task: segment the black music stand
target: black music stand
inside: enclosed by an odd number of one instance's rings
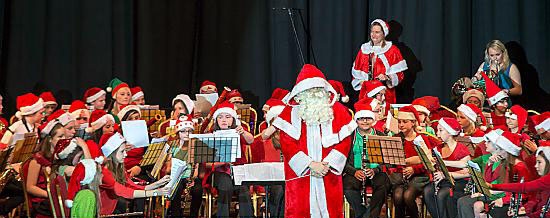
[[[482,174],[481,175],[481,170],[479,167],[479,165],[471,161],[468,161],[467,167],[471,175],[471,178],[475,185],[476,191],[472,191],[472,193],[479,192],[484,195],[486,201],[488,201],[492,196],[492,194]]]

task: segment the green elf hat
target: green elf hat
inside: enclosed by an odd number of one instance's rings
[[[107,92],[111,92],[111,93],[113,100],[116,96],[116,93],[122,88],[127,87],[125,88],[129,88],[128,84],[124,82],[117,78],[115,78],[111,80],[107,88],[106,89]]]

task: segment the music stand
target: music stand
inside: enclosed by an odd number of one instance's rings
[[[453,177],[450,174],[446,166],[440,153],[437,149],[438,148],[433,148],[433,153],[436,158],[437,164],[449,182],[451,183],[452,187],[455,187],[455,181]]]
[[[486,201],[488,201],[492,196],[492,194],[482,174],[481,175],[481,170],[479,167],[479,165],[471,161],[468,161],[467,167],[471,175],[471,178],[475,185],[475,188],[480,191],[476,191],[484,195]],[[475,193],[475,191],[472,191],[472,193]]]
[[[32,155],[32,154],[36,152],[38,147],[38,137],[36,133],[26,133],[24,137],[24,139],[18,140],[15,144],[12,155],[10,163],[13,164],[17,163],[21,163],[29,159]]]
[[[8,166],[10,154],[12,153],[13,149],[13,147],[9,147],[9,148],[5,150],[0,152],[0,170],[4,170]]]
[[[473,156],[474,156],[476,147],[476,144],[472,142],[471,138],[468,136],[458,136],[456,139],[457,142],[460,143],[464,144],[468,149],[470,151],[470,155]]]
[[[170,152],[171,145],[177,140],[173,140],[171,141],[166,141],[149,144],[145,153],[140,163],[140,167],[144,167],[154,165],[152,170],[149,172],[149,176],[156,179],[156,178],[160,172],[160,170]]]
[[[158,115],[159,117],[164,119],[159,120],[152,125],[148,127],[148,132],[154,132],[158,130],[158,127],[166,117],[166,111],[164,110],[159,109],[158,105],[154,106],[141,107],[140,109],[141,115],[141,118],[145,120],[147,124],[151,119],[155,119]]]
[[[367,146],[368,158],[367,162],[380,164],[402,166],[406,166],[405,159],[405,155],[402,141],[400,137],[379,136],[373,135],[369,135],[368,140],[366,146]]]

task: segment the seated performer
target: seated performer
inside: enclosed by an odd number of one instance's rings
[[[83,159],[76,165],[68,185],[68,191],[66,203],[67,207],[71,209],[71,217],[76,218],[96,218],[100,213],[100,201],[99,188],[102,178],[102,174],[101,172],[102,168],[101,164],[104,158],[97,158],[93,159]]]
[[[366,97],[354,104],[355,110],[355,114],[354,118],[357,124],[357,128],[352,136],[352,147],[348,156],[344,170],[343,182],[344,190],[344,194],[354,211],[355,217],[379,217],[382,207],[385,202],[387,194],[391,186],[389,179],[386,173],[382,172],[381,167],[377,164],[371,163],[367,164],[363,163],[364,158],[368,159],[368,153],[364,154],[367,151],[366,144],[369,135],[384,135],[384,133],[377,131],[372,127],[375,122],[375,115],[372,111],[369,102],[370,98]],[[367,212],[365,195],[362,195],[362,192],[366,192],[365,185],[367,182],[371,184],[373,192],[371,197],[369,210]]]
[[[130,103],[132,94],[130,89],[127,83],[123,82],[117,78],[114,78],[114,79],[110,81],[109,86],[106,90],[111,93],[112,100],[107,110],[108,113],[112,114],[115,119],[116,123],[120,123],[120,119],[117,115],[121,109],[122,106]]]
[[[103,110],[105,109],[106,99],[106,93],[103,89],[95,87],[94,87],[87,89],[82,100],[83,101],[89,106],[90,106],[92,110]]]
[[[464,93],[462,97],[463,101],[461,102],[464,104],[472,104],[476,106],[481,109],[483,109],[483,105],[485,101],[485,95],[480,91],[476,89],[470,89]]]
[[[82,128],[83,126],[87,126],[88,123],[90,118],[90,112],[86,106],[85,103],[79,100],[74,100],[71,104],[68,112],[70,113],[73,119],[75,119],[75,126],[78,128]]]
[[[499,40],[493,40],[488,43],[485,49],[485,54],[484,61],[479,67],[475,76],[478,81],[482,79],[481,73],[483,72],[488,75],[491,75],[491,80],[495,82],[501,90],[503,88],[505,93],[514,96],[518,96],[522,94],[522,87],[521,76],[519,70],[515,64],[511,63],[507,50],[504,44]]]
[[[52,93],[53,92],[42,92],[39,97],[44,101],[44,117],[46,118],[52,114],[56,109],[58,105],[54,96]]]
[[[352,85],[355,90],[360,90],[362,82],[373,80],[378,80],[382,82],[386,88],[385,96],[388,104],[395,104],[396,102],[395,87],[404,79],[404,71],[408,69],[406,61],[403,58],[398,48],[389,41],[386,41],[385,37],[389,34],[389,25],[384,21],[380,19],[376,19],[371,22],[370,33],[370,41],[362,45],[353,64],[352,71]]]
[[[415,141],[421,141],[429,149],[430,149],[436,146],[434,140],[417,132],[417,129],[419,117],[418,112],[411,106],[406,106],[399,109],[397,116],[399,124],[399,132],[398,136],[402,137],[407,165],[402,171],[402,173],[393,173],[389,176],[393,186],[393,200],[395,207],[395,217],[405,217],[405,214],[412,217],[418,217],[418,211],[416,203],[416,198],[421,195],[425,185],[430,181],[426,174],[426,170],[422,164],[421,160],[415,148]],[[408,180],[407,184],[404,180]]]
[[[213,82],[208,80],[204,80],[206,81],[203,81],[200,87],[199,93],[202,94],[209,94],[216,93],[218,91],[216,85],[217,84]]]
[[[229,209],[232,195],[234,191],[238,191],[239,207],[239,216],[244,217],[248,217],[253,215],[249,186],[235,186],[230,175],[231,170],[229,163],[215,163],[211,166],[215,171],[205,181],[208,183],[212,181],[218,192],[218,208],[217,217],[225,217],[229,216]],[[224,130],[235,129],[241,138],[240,140],[241,144],[240,146],[241,158],[238,158],[234,164],[242,164],[246,163],[245,153],[246,151],[246,144],[252,143],[254,139],[253,135],[245,130],[241,125],[240,121],[237,116],[234,105],[228,102],[222,102],[212,116],[215,119],[213,128],[214,132]]]
[[[464,195],[464,189],[467,183],[466,178],[470,176],[467,169],[454,168],[449,166],[447,162],[466,162],[470,160],[470,153],[468,149],[464,144],[456,142],[455,137],[459,135],[461,129],[460,125],[456,119],[448,118],[442,118],[439,120],[437,136],[444,142],[436,147],[445,163],[450,174],[453,178],[455,182],[454,187],[440,170],[434,174],[433,182],[425,186],[424,191],[424,201],[432,217],[438,217],[442,218],[449,217],[457,217],[457,210],[456,206],[458,199]]]
[[[140,86],[136,86],[131,88],[132,97],[131,98],[131,102],[135,104],[136,105],[145,105],[145,102],[144,93]]]
[[[485,169],[484,176],[486,181],[493,184],[508,183],[516,176],[518,181],[522,178],[526,181],[532,180],[527,167],[524,162],[517,157],[521,149],[519,146],[519,135],[508,132],[504,132],[500,136],[495,129],[486,135],[487,147],[487,151],[491,153],[491,157],[483,164]],[[470,196],[465,196],[459,199],[458,204],[458,217],[480,217],[487,213],[493,217],[505,217],[508,209],[507,205],[510,199],[506,193],[500,192],[495,192],[490,199],[483,198],[480,193],[475,193]],[[494,205],[490,211],[485,211],[485,204],[492,204]]]
[[[419,132],[427,134],[434,137],[436,136],[436,132],[434,130],[430,125],[431,124],[430,120],[430,116],[431,112],[428,108],[429,106],[425,100],[421,98],[417,98],[412,102],[412,106],[419,112]]]
[[[127,144],[124,138],[119,133],[103,134],[100,144],[102,152],[105,157],[104,165],[102,169],[103,178],[100,186],[101,206],[100,215],[106,215],[116,213],[124,213],[126,210],[126,205],[122,204],[120,200],[117,205],[117,199],[120,197],[128,199],[141,198],[166,195],[169,191],[168,187],[158,188],[169,181],[169,176],[166,176],[159,180],[146,186],[141,186],[134,183],[129,177],[124,168],[124,159],[126,156],[126,150]]]
[[[494,84],[483,72],[482,74],[485,79],[487,100],[492,111],[490,121],[492,128],[497,128],[505,130],[506,129],[506,121],[505,114],[510,104],[508,94],[502,90],[499,89],[496,84]]]
[[[259,131],[260,133],[268,127],[268,121],[267,114],[270,109],[270,107],[272,106],[268,105],[269,101],[281,101],[281,102],[284,106],[284,103],[282,103],[282,99],[289,93],[289,91],[284,89],[278,88],[276,88],[272,93],[272,94],[269,100],[263,105],[262,109],[264,118],[265,121],[259,124]],[[271,118],[276,118],[274,117],[273,117]],[[272,122],[272,121],[273,120],[269,121]]]
[[[488,183],[487,185],[494,190],[521,193],[536,192],[535,197],[529,198],[527,202],[520,207],[517,215],[526,214],[529,218],[550,217],[549,211],[549,207],[543,210],[547,213],[541,216],[543,209],[548,202],[550,195],[550,175],[548,175],[550,168],[550,162],[548,157],[550,157],[550,146],[540,146],[536,153],[536,166],[535,164],[536,171],[541,178],[529,182],[519,183],[514,183],[494,184]],[[509,216],[513,216],[515,214],[508,214]]]
[[[37,96],[31,93],[28,93],[17,97],[16,102],[18,112],[17,110],[16,116],[19,120],[8,127],[2,138],[0,142],[0,150],[3,150],[14,143],[12,140],[13,135],[17,134],[32,133],[38,133],[38,127],[44,118],[43,113],[44,109],[43,100]]]

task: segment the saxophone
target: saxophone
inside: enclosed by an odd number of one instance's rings
[[[186,182],[184,191],[182,199],[183,207],[184,209],[187,205],[186,206],[187,202],[191,201],[191,189],[193,186],[193,182],[197,178],[192,176],[197,168],[199,164],[197,163],[195,164],[193,164],[191,175]]]
[[[18,175],[16,171],[14,169],[10,168],[11,169],[5,169],[7,170],[3,171],[0,177],[0,192],[2,192],[5,187],[7,183],[13,179],[16,179],[17,175]]]

